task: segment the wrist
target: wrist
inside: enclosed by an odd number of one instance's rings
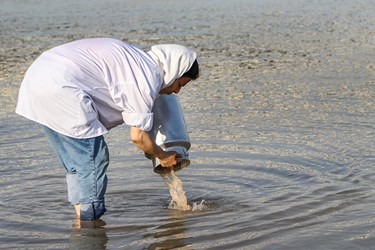
[[[157,157],[159,159],[163,159],[167,156],[166,155],[165,151],[161,148],[159,146],[155,153],[155,157]]]

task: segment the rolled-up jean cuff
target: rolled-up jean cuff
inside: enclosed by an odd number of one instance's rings
[[[80,194],[78,181],[76,173],[67,173],[66,176],[67,187],[68,195],[68,201],[73,205],[80,203]]]
[[[95,220],[100,218],[106,211],[104,200],[99,202],[87,203],[81,203],[80,206],[80,219],[83,220]]]

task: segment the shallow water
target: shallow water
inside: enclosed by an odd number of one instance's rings
[[[119,249],[343,249],[373,249],[375,244],[374,95],[375,7],[370,0],[343,1],[307,0],[161,1],[144,0],[140,1],[83,1],[2,0],[0,11],[0,118],[0,240],[2,249]],[[152,164],[128,141],[128,128],[124,126],[114,129],[106,137],[111,151],[111,162],[106,200],[108,211],[99,222],[76,224],[72,208],[67,205],[64,175],[38,126],[13,113],[19,85],[26,67],[44,50],[75,38],[107,36],[129,41],[144,49],[155,43],[178,43],[197,49],[202,70],[201,78],[184,88],[179,95],[183,107],[191,141],[190,166],[176,173],[182,182],[189,204],[204,202],[207,208],[196,211],[182,211],[167,209],[171,198],[161,177],[152,171]]]

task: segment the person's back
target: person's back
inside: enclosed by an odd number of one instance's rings
[[[134,109],[134,103],[146,102],[144,107],[135,107],[139,109],[139,113],[147,113],[151,110],[153,101],[156,97],[161,87],[162,81],[159,69],[147,54],[131,45],[118,40],[107,38],[95,38],[75,41],[53,48],[43,53],[31,66],[26,74],[20,90],[19,99],[16,112],[30,119],[38,122],[63,134],[79,138],[86,138],[104,134],[111,128],[123,123],[124,119],[123,113],[130,114],[138,111]]]

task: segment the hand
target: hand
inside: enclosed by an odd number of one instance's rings
[[[177,158],[179,158],[181,157],[178,153],[174,151],[169,151],[171,152],[165,152],[164,156],[161,158],[159,158],[161,166],[164,167],[172,167],[176,165],[177,163]]]

